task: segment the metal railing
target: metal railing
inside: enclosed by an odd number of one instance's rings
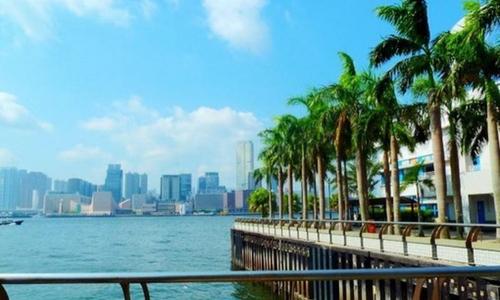
[[[149,284],[198,283],[226,283],[249,282],[284,282],[307,281],[330,281],[363,280],[406,279],[410,278],[419,279],[460,278],[488,278],[494,280],[500,280],[500,266],[492,266],[470,267],[431,267],[409,268],[363,269],[310,270],[296,271],[233,271],[229,272],[195,273],[52,273],[30,274],[0,274],[0,300],[8,300],[9,296],[3,285],[22,285],[83,284],[120,284],[125,300],[131,299],[130,284],[139,284],[142,288],[144,299],[150,300]]]
[[[342,220],[334,219],[317,220],[315,219],[279,219],[257,218],[237,218],[235,222],[274,227],[274,235],[278,233],[277,227],[282,230],[279,235],[283,236],[283,229],[286,228],[290,234],[292,228],[298,232],[304,230],[307,236],[311,233],[315,234],[317,242],[319,241],[320,229],[326,230],[331,237],[334,231],[340,232],[344,237],[344,246],[347,246],[346,237],[346,233],[357,230],[359,238],[361,239],[361,248],[364,248],[363,240],[368,233],[375,233],[380,241],[380,250],[383,251],[383,243],[384,235],[400,235],[405,248],[404,255],[409,256],[407,249],[408,245],[407,238],[411,236],[413,231],[418,228],[421,233],[425,233],[422,228],[430,229],[425,234],[419,235],[428,237],[432,250],[432,259],[437,260],[437,240],[450,239],[463,240],[463,247],[468,249],[468,261],[463,263],[475,265],[473,242],[477,242],[480,238],[484,237],[483,231],[488,230],[493,231],[500,228],[498,224],[453,223],[411,222],[398,222],[376,221],[371,220],[367,221]],[[465,236],[453,236],[450,234],[454,228],[468,229]],[[500,251],[500,242],[497,249]]]

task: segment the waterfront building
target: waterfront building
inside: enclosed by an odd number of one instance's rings
[[[199,177],[198,184],[198,194],[215,194],[227,192],[225,186],[220,186],[219,183],[219,173],[217,172],[206,172],[204,176]]]
[[[96,192],[93,193],[90,205],[82,205],[82,213],[91,216],[108,216],[114,214],[114,209],[116,205],[113,197],[112,192],[106,191]]]
[[[253,183],[254,182],[250,181],[250,175],[253,175],[254,167],[254,160],[253,143],[250,141],[238,141],[236,148],[236,190],[242,190],[253,189]]]
[[[240,190],[235,192],[235,210],[239,212],[244,212],[248,211],[248,200],[252,192],[252,190]]]
[[[133,173],[129,172],[125,174],[125,194],[124,192],[125,199],[131,199],[133,194],[140,194],[141,192],[140,182],[141,177],[142,176],[137,173]]]
[[[462,202],[464,217],[464,222],[479,223],[495,223],[495,211],[493,197],[493,189],[492,185],[488,145],[484,145],[482,152],[475,156],[459,154],[459,159],[461,186]],[[422,178],[434,179],[434,175],[432,146],[430,141],[426,143],[417,146],[413,152],[406,148],[402,148],[400,153],[398,164],[400,169],[399,174],[399,178],[402,183],[405,173],[413,166],[419,164],[423,165],[421,173]],[[450,162],[449,151],[445,151],[447,196],[446,203],[446,214],[449,221],[455,221],[455,214],[453,200],[453,195],[450,170]],[[437,204],[435,192],[433,188],[421,187],[420,192],[422,208],[433,211],[437,216]],[[385,190],[383,176],[374,191],[374,197],[385,197]],[[416,190],[415,186],[410,186],[405,190],[401,192],[401,196],[416,199]],[[447,120],[443,120],[443,132],[447,133]],[[443,138],[445,146],[449,141],[446,133]]]
[[[59,193],[66,193],[67,191],[67,181],[63,180],[54,180],[53,187],[52,191]]]
[[[180,176],[178,175],[164,175],[161,177],[160,194],[160,200],[162,201],[166,201],[170,202],[179,201],[180,199],[181,191],[181,187]]]
[[[223,201],[223,194],[221,193],[217,193],[215,194],[197,194],[195,197],[193,210],[196,211],[218,211],[223,210],[224,206]]]
[[[143,208],[146,203],[147,199],[147,195],[145,194],[135,194],[133,195],[132,196],[131,202],[131,207],[132,211],[136,212],[142,212],[143,210]]]
[[[45,195],[43,203],[43,213],[46,215],[76,214],[80,214],[82,211],[82,203],[85,207],[85,203],[89,203],[90,198],[79,194],[59,193],[49,193]]]
[[[109,164],[108,167],[104,186],[102,191],[107,191],[111,192],[113,199],[115,203],[119,203],[121,201],[122,197],[123,172],[120,164]]]
[[[183,201],[187,201],[189,200],[191,196],[192,186],[192,175],[190,174],[180,174],[180,200]]]
[[[20,188],[20,196],[16,204],[16,208],[25,209],[31,209],[33,205],[33,198],[35,191],[40,197],[44,197],[47,192],[51,190],[52,184],[52,179],[45,174],[41,172],[28,172],[25,170],[19,170]],[[37,209],[41,208],[40,205]]]
[[[203,176],[202,176],[198,178],[198,194],[202,194],[206,192],[206,178]]]

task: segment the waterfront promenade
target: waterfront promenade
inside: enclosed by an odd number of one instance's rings
[[[500,264],[500,243],[486,239],[489,235],[482,232],[494,231],[497,225],[470,224],[464,225],[466,233],[464,239],[450,238],[442,238],[444,232],[455,229],[456,224],[419,223],[424,227],[426,236],[415,236],[418,223],[359,222],[355,221],[318,221],[251,219],[237,219],[232,230],[232,248],[233,266],[238,269],[255,270],[317,270],[340,269],[370,269],[412,267],[417,267],[494,266]],[[475,278],[457,277],[437,281],[433,277],[430,281],[414,278],[391,281],[381,280],[359,280],[336,282],[302,282],[294,285],[286,284],[272,284],[273,291],[289,298],[322,299],[473,299],[499,299],[499,278]],[[393,234],[395,226],[399,227],[401,234]]]

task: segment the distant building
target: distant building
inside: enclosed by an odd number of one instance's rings
[[[198,178],[198,188],[197,192],[198,194],[202,194],[206,193],[206,178],[203,176],[202,176]]]
[[[240,212],[244,212],[248,211],[248,200],[252,191],[253,190],[241,190],[235,192],[235,210]]]
[[[227,212],[231,212],[235,211],[236,208],[235,203],[235,193],[234,191],[230,191],[223,194],[223,210]]]
[[[107,173],[103,190],[111,192],[113,199],[115,203],[119,203],[121,201],[122,197],[123,172],[120,164],[110,164],[108,166]]]
[[[174,202],[169,202],[158,202],[156,206],[156,213],[160,215],[175,215],[176,213],[176,203]]]
[[[217,172],[207,172],[205,173],[206,189],[206,193],[213,193],[217,191],[219,187],[219,173]]]
[[[51,178],[40,172],[29,172],[25,170],[20,170],[16,168],[2,168],[0,171],[0,210],[14,210],[18,208],[25,209],[31,209],[33,206],[33,196],[35,191],[39,197],[43,198],[47,192],[51,190],[52,184]],[[40,206],[35,209],[41,208]]]
[[[249,175],[253,174],[254,168],[254,162],[253,143],[250,141],[241,141],[237,143],[236,150],[236,190],[244,190],[253,189],[253,183],[249,181]]]
[[[111,192],[106,191],[102,192],[94,192],[92,198],[90,206],[85,214],[98,216],[113,215],[114,211],[115,204],[113,196]]]
[[[129,172],[125,174],[125,191],[124,195],[126,199],[131,199],[133,194],[139,194],[141,193],[140,182],[140,175],[137,173],[131,173]]]
[[[45,215],[76,214],[80,214],[82,211],[82,205],[84,205],[90,201],[90,198],[82,195],[77,194],[59,193],[49,193],[45,195],[43,203],[43,212]]]
[[[192,186],[192,175],[190,174],[180,174],[180,200],[183,201],[187,201],[189,200],[191,196]]]
[[[181,184],[179,175],[164,175],[161,177],[160,192],[160,200],[164,202],[166,201],[170,202],[179,201],[181,196]]]
[[[130,199],[125,199],[125,200],[119,203],[118,207],[121,209],[132,210],[132,200]]]
[[[206,172],[204,176],[199,177],[198,182],[198,194],[215,194],[224,193],[226,190],[225,186],[220,186],[219,183],[219,173],[217,172]]]
[[[207,210],[208,211],[216,211],[223,210],[224,206],[223,200],[223,196],[222,192],[217,194],[198,194],[195,196],[194,203],[194,210],[197,211]]]
[[[16,168],[2,168],[0,171],[0,210],[15,210],[17,202],[20,196],[20,181],[19,170]]]
[[[131,207],[134,212],[142,212],[147,200],[147,195],[145,194],[135,194],[133,195],[132,196],[132,200]]]
[[[147,194],[148,192],[148,175],[144,173],[140,175],[140,194]]]
[[[79,178],[69,178],[66,185],[66,191],[64,192],[71,193],[77,193],[88,197],[92,197],[92,194],[97,191],[97,186],[89,182]]]
[[[53,191],[59,193],[67,193],[67,181],[63,180],[54,180],[53,185]]]

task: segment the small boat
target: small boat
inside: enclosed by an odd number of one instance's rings
[[[0,225],[20,225],[22,224],[24,220],[2,220],[1,222],[0,220]]]

